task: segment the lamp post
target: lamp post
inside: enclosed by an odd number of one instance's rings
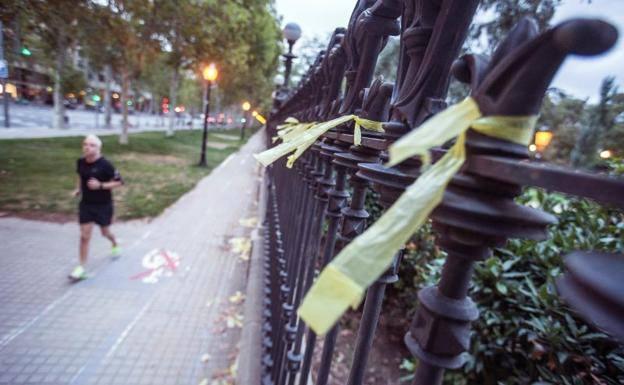
[[[249,111],[251,108],[251,104],[247,101],[246,101],[242,104],[242,108],[244,112],[244,115],[245,121],[243,125],[241,125],[241,134],[240,141],[244,140],[245,130],[245,129],[249,123]]]
[[[218,70],[213,62],[209,66],[205,67],[202,74],[205,81],[207,89],[206,94],[205,114],[204,119],[201,152],[200,160],[198,165],[201,167],[207,167],[206,158],[207,131],[208,129],[209,108],[210,102],[210,92],[212,84],[217,78],[218,74]]]
[[[292,49],[294,44],[301,36],[302,31],[299,25],[295,23],[287,23],[282,32],[285,39],[287,40],[289,47],[288,53],[284,54],[285,62],[284,88],[288,88],[291,69],[292,65],[292,60],[297,57],[292,53]]]

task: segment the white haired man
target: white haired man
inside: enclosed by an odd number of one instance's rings
[[[80,237],[79,258],[80,263],[70,274],[70,278],[77,280],[87,278],[85,267],[87,260],[90,240],[94,223],[99,225],[102,235],[110,240],[112,244],[112,254],[115,258],[121,253],[116,240],[110,230],[113,214],[113,203],[111,190],[123,185],[123,181],[120,175],[113,165],[101,155],[102,143],[96,135],[87,135],[82,143],[82,150],[83,156],[77,160],[76,170],[78,174],[77,185],[74,196],[82,195],[79,206]]]

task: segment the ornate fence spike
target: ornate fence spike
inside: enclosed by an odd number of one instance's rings
[[[624,290],[624,282],[622,278],[624,274],[624,255],[593,252],[575,252],[565,256],[565,265],[568,271],[565,275],[559,278],[557,282],[557,288],[563,299],[581,314],[585,318],[610,334],[624,345],[624,298],[622,294]]]

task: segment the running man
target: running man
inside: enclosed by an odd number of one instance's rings
[[[101,155],[102,143],[96,135],[87,135],[82,144],[83,156],[77,160],[77,171],[79,175],[74,196],[82,195],[79,206],[80,240],[79,254],[81,263],[70,273],[70,278],[78,280],[87,278],[85,267],[87,260],[90,240],[94,223],[99,225],[102,235],[110,240],[112,244],[112,253],[113,257],[119,256],[120,252],[116,239],[110,230],[113,214],[112,190],[124,184],[120,175],[110,162]]]

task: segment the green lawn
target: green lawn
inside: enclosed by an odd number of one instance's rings
[[[130,134],[130,145],[120,146],[117,136],[103,136],[103,155],[113,163],[123,176],[126,185],[115,190],[116,219],[126,219],[156,216],[190,189],[224,159],[239,148],[238,130],[209,135],[208,142],[222,148],[207,148],[208,169],[196,167],[200,152],[201,130],[190,131],[178,131],[173,138],[166,138],[163,132],[153,132]],[[38,217],[55,216],[68,219],[75,215],[78,199],[71,196],[76,180],[75,161],[81,154],[81,142],[83,137],[0,140],[0,211]]]

